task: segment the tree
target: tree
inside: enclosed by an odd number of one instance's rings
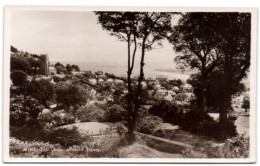
[[[46,106],[47,106],[46,101],[48,100],[52,100],[54,96],[54,88],[52,84],[47,80],[42,79],[38,81],[34,80],[30,83],[30,88],[28,89],[31,96],[35,98],[42,104]]]
[[[244,97],[242,105],[242,108],[246,110],[245,111],[246,113],[249,108],[250,110],[250,100],[248,98]]]
[[[32,75],[36,75],[40,73],[39,68],[40,70],[40,61],[35,59],[36,58],[28,58],[28,60],[31,66],[31,73]]]
[[[57,66],[62,66],[60,67],[64,68],[64,65],[59,62],[58,62],[54,65],[55,69]]]
[[[65,108],[66,111],[70,111],[71,107],[71,106],[75,108],[73,109],[77,108],[77,106],[85,104],[87,97],[87,95],[85,91],[85,88],[79,85],[71,84],[72,85],[67,85],[59,86],[56,90],[56,101],[60,103],[62,103]],[[75,111],[74,109],[73,112]]]
[[[24,57],[24,56],[17,54],[12,54],[11,57],[11,71],[16,70],[21,70],[27,73],[28,74],[30,73],[31,69],[31,65],[27,58]]]
[[[71,68],[78,72],[80,71],[80,68],[76,65],[72,65]]]
[[[158,13],[154,12],[141,12],[137,14],[138,24],[137,28],[138,36],[140,38],[141,54],[140,66],[140,70],[137,88],[137,92],[135,96],[134,101],[135,105],[133,114],[132,115],[132,125],[130,129],[129,127],[129,133],[132,134],[136,127],[136,122],[138,114],[142,100],[141,98],[142,90],[142,84],[141,84],[144,78],[144,64],[145,66],[144,60],[146,51],[151,51],[154,47],[155,45],[160,46],[162,46],[161,45],[160,41],[165,38],[166,38],[168,34],[171,30],[171,13],[159,12]]]
[[[141,83],[144,78],[144,72],[143,72],[145,52],[152,50],[155,44],[161,45],[159,41],[166,37],[167,33],[171,30],[171,13],[142,12],[96,12],[99,21],[104,29],[109,30],[111,34],[117,37],[122,41],[127,42],[128,69],[127,74],[129,98],[128,96],[128,131],[129,141],[134,140],[134,136],[133,132],[135,129],[138,113],[141,103],[141,95],[142,87]],[[137,47],[137,45],[140,45],[141,49],[140,74],[138,82],[137,91],[134,97],[132,93],[133,91],[132,89],[131,76],[134,65],[134,61]],[[134,50],[131,53],[131,48]],[[132,43],[134,45],[131,47]]]
[[[175,96],[175,100],[178,101],[184,102],[188,97],[187,94],[183,93],[180,93]]]
[[[16,86],[20,86],[24,84],[25,83],[27,79],[27,75],[24,71],[20,70],[13,70],[11,74],[12,83]]]
[[[136,13],[130,12],[96,12],[96,15],[98,15],[98,22],[101,24],[102,28],[111,32],[110,35],[115,36],[121,41],[126,42],[127,42],[127,52],[128,62],[127,73],[128,91],[129,95],[128,96],[128,107],[127,105],[128,113],[128,129],[132,128],[133,124],[132,123],[133,105],[134,105],[133,101],[132,86],[131,75],[134,67],[135,57],[137,46],[137,39],[138,35],[137,30],[138,20],[136,17]],[[129,132],[129,136],[130,134],[132,138],[133,133],[130,129]],[[131,52],[131,45],[134,44],[133,52],[132,50]],[[108,76],[110,75],[106,73],[107,77]]]
[[[25,97],[22,95],[20,95],[10,99],[10,125],[13,126],[17,126],[22,127],[20,126],[28,125],[32,127],[36,125],[38,125],[37,118],[40,112],[42,111],[43,107],[38,101],[30,96],[26,97]]]
[[[235,13],[223,13],[218,15],[217,26],[218,28],[217,33],[221,38],[221,42],[218,43],[218,47],[222,52],[224,56],[223,65],[222,67],[223,71],[223,77],[224,79],[221,97],[221,107],[220,118],[219,122],[224,124],[227,119],[227,114],[231,106],[232,92],[232,87],[237,87],[243,78],[247,77],[249,67],[250,67],[251,30],[251,13],[239,13],[233,12]]]
[[[55,69],[56,67],[57,74],[60,74],[65,71],[64,67],[60,66],[56,66]]]
[[[197,101],[198,108],[204,112],[206,104],[206,88],[209,75],[216,67],[221,61],[222,53],[216,46],[220,39],[216,34],[216,22],[217,13],[185,13],[179,21],[178,25],[174,26],[172,36],[168,39],[174,46],[174,51],[181,54],[176,56],[175,60],[177,63],[179,68],[183,69],[188,68],[199,70],[199,86],[198,90],[200,95]]]
[[[15,53],[18,52],[18,49],[11,45],[11,46],[10,50],[11,48],[11,52]]]
[[[72,69],[71,65],[69,64],[67,64],[66,67],[67,73],[71,73]]]

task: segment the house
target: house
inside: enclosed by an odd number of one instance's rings
[[[114,83],[114,80],[110,78],[106,80],[106,84],[111,85]]]
[[[161,91],[160,92],[157,88],[156,90],[152,91],[152,94],[151,91],[148,91],[149,96],[153,98],[153,99],[160,100],[165,96],[165,92]]]
[[[55,76],[60,78],[64,78],[66,75],[62,72],[59,73],[61,74],[56,74]]]
[[[53,104],[48,107],[52,109],[53,109],[57,107],[57,104]]]
[[[171,89],[170,91],[169,89],[168,94],[169,94],[173,96],[177,94],[173,91]]]
[[[101,78],[99,78],[97,82],[99,85],[104,85],[104,80]]]
[[[175,86],[171,89],[175,92],[178,92],[179,90],[180,89],[176,86]]]
[[[184,90],[187,91],[191,91],[192,90],[192,86],[189,84],[185,84],[183,87]]]
[[[116,85],[120,85],[124,84],[124,81],[122,80],[117,79],[114,81]]]
[[[167,101],[173,101],[174,98],[172,97],[173,96],[168,93],[166,93],[164,97],[163,95],[163,99]]]
[[[49,74],[52,75],[56,75],[57,73],[56,68],[52,66],[50,66],[49,69]]]
[[[91,97],[95,97],[97,93],[95,89],[91,89],[90,91],[90,95]]]
[[[97,80],[95,79],[89,79],[90,84],[93,85],[97,85]]]
[[[141,84],[142,88],[145,88],[143,89],[147,88],[147,83],[144,81],[142,81]]]

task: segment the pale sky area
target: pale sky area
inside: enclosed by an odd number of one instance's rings
[[[94,13],[90,12],[55,11],[17,11],[13,13],[12,18],[11,41],[12,45],[20,50],[26,51],[30,53],[43,54],[48,54],[50,62],[51,61],[77,62],[75,61],[88,62],[127,62],[127,52],[126,43],[119,41],[115,36],[110,36],[108,31],[102,29],[100,24],[97,24],[97,17]],[[146,57],[145,59],[146,63],[165,63],[175,65],[173,62],[175,55],[171,45],[165,40],[163,43],[163,48],[159,49],[155,49],[146,53]],[[137,52],[137,60],[140,61],[140,52]]]

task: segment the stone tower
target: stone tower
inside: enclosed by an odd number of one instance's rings
[[[46,55],[41,55],[40,58],[40,74],[43,75],[48,76],[49,74],[49,61],[47,53]]]

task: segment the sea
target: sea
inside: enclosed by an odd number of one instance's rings
[[[194,71],[185,71],[183,72],[175,68],[177,67],[172,63],[173,64],[167,63],[146,63],[144,67],[144,74],[145,78],[155,78],[160,75],[162,75],[168,77],[168,79],[176,79],[187,80]],[[83,71],[89,71],[94,72],[101,71],[104,73],[110,73],[115,75],[118,76],[126,77],[127,75],[127,63],[117,62],[70,62],[59,62],[61,63],[65,66],[67,64],[73,64],[78,65],[82,72]],[[132,76],[138,76],[140,71],[140,64],[135,64],[133,71]],[[57,62],[51,62],[51,64],[55,64]]]

